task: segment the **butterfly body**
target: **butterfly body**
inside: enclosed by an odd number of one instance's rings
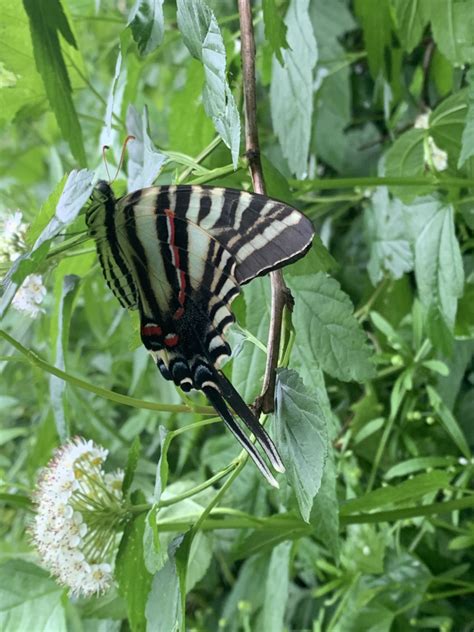
[[[230,305],[246,282],[303,256],[311,244],[313,233],[312,225],[302,214],[283,203],[263,196],[231,189],[183,185],[144,188],[117,200],[107,182],[101,181],[96,185],[86,217],[90,235],[95,239],[100,263],[107,283],[123,307],[139,310],[141,339],[164,377],[187,391],[193,388],[204,392],[230,429],[248,451],[266,478],[274,485],[275,481],[260,455],[230,413],[227,402],[255,435],[276,470],[285,470],[277,452],[261,425],[219,368],[232,351],[225,339],[225,330],[235,321]]]

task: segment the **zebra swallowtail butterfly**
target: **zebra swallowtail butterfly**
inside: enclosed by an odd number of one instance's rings
[[[274,469],[283,473],[284,466],[273,443],[253,413],[218,367],[232,352],[224,336],[226,328],[235,320],[230,306],[243,284],[258,276],[281,267],[302,257],[310,247],[314,232],[310,221],[290,206],[265,196],[226,188],[182,185],[143,188],[116,200],[108,183],[100,180],[94,189],[86,217],[89,233],[95,239],[99,259],[106,282],[124,308],[139,310],[141,341],[153,357],[163,377],[172,381],[186,392],[194,388],[202,391],[233,434],[247,451],[267,480],[273,485],[278,486],[266,463],[234,418],[230,407],[255,436]]]

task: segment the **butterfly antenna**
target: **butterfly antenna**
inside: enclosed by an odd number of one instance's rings
[[[116,172],[113,179],[110,183],[111,184],[114,182],[118,175],[122,166],[124,160],[126,148],[128,143],[133,140],[135,140],[136,137],[132,135],[128,135],[125,140],[122,147],[122,150],[120,158]]]

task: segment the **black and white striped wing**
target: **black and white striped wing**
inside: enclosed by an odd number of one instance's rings
[[[230,305],[243,284],[260,275],[280,267],[303,256],[311,245],[313,230],[311,224],[301,213],[285,204],[260,195],[229,189],[183,185],[145,188],[116,200],[108,184],[101,182],[97,186],[87,220],[91,235],[96,239],[99,259],[107,282],[123,306],[140,311],[142,342],[154,357],[163,376],[187,391],[194,387],[203,391],[236,437],[248,451],[267,479],[274,485],[275,480],[257,451],[234,420],[226,405],[225,400],[256,436],[275,469],[282,472],[283,466],[274,446],[250,410],[219,369],[221,361],[232,352],[224,337],[225,330],[234,320]]]

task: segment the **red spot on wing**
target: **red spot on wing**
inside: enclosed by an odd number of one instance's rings
[[[174,320],[178,320],[181,319],[184,314],[184,309],[183,307],[179,307],[174,314],[173,317]]]
[[[179,340],[179,336],[176,334],[167,334],[164,340],[164,344],[168,347],[172,347],[176,346]]]
[[[162,334],[162,330],[160,326],[156,325],[144,325],[141,329],[141,334],[144,336],[161,336]]]

